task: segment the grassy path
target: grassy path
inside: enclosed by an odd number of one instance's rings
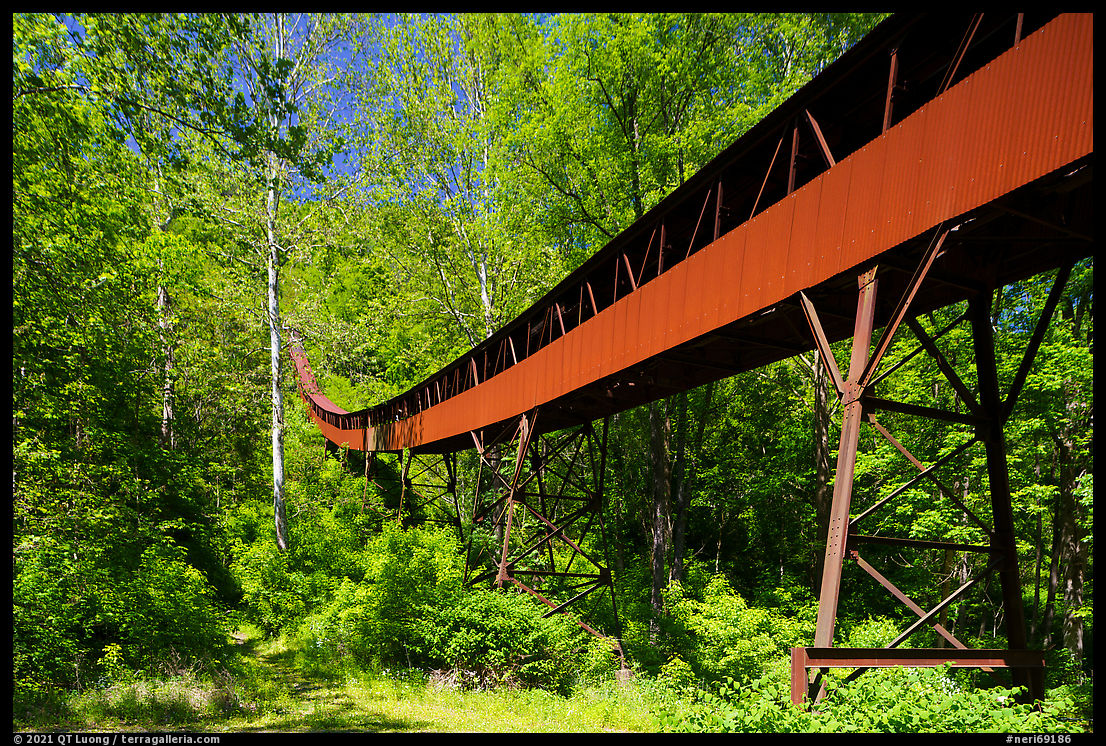
[[[15,731],[139,731],[274,732],[335,731],[384,732],[639,732],[655,729],[649,698],[641,688],[612,683],[566,698],[538,690],[459,691],[426,683],[421,677],[362,674],[342,676],[305,665],[299,650],[238,635],[240,659],[233,667],[237,674],[209,679],[188,675],[109,686],[33,704],[15,702],[14,713]]]
[[[252,658],[260,664],[262,691],[270,696],[242,704],[244,713],[229,719],[216,730],[239,731],[358,731],[381,732],[436,730],[433,723],[393,718],[375,704],[374,697],[365,697],[355,683],[306,672],[297,659],[297,650],[269,645],[262,647],[253,639],[243,643],[243,654]]]
[[[269,704],[265,712],[241,721],[235,717],[226,723],[226,730],[261,731],[476,732],[539,732],[652,730],[653,720],[644,701],[631,690],[613,687],[606,692],[609,698],[594,695],[598,692],[567,698],[536,690],[459,691],[435,686],[419,680],[367,675],[336,679],[309,673],[299,664],[295,650],[264,650],[256,657],[271,674],[271,679],[285,694]]]

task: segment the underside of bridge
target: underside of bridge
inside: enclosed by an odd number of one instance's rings
[[[1003,434],[1072,265],[1093,254],[1093,16],[1045,13],[941,14],[890,18],[511,323],[465,355],[395,399],[361,412],[345,412],[319,392],[298,339],[291,348],[302,394],[327,441],[360,451],[399,454],[405,500],[435,501],[441,517],[457,526],[495,525],[496,551],[471,555],[472,582],[512,583],[545,602],[553,614],[600,594],[614,602],[609,564],[585,551],[588,532],[600,532],[608,415],[815,349],[841,398],[842,423],[814,646],[792,651],[792,698],[821,697],[820,673],[810,685],[809,669],[943,665],[1014,669],[1014,681],[1041,697],[1042,653],[1027,650]],[[985,553],[987,570],[926,611],[884,577],[860,552],[873,544]],[[919,617],[884,650],[833,648],[842,567],[851,560]],[[989,538],[981,545],[865,535],[863,521],[921,479],[930,481]],[[996,288],[1055,270],[1054,288],[1010,386],[1000,391],[991,326],[991,301]],[[876,386],[900,367],[883,356],[906,326],[965,404],[958,412],[880,399]],[[935,620],[943,610],[992,573],[1001,584],[1009,650],[969,650]],[[857,444],[862,425],[888,439],[919,472],[914,479],[859,515],[850,516]],[[972,427],[974,438],[935,464],[921,463],[879,420],[885,410]],[[937,469],[973,446],[986,454],[992,514],[976,516],[943,483]],[[960,374],[940,352],[940,336],[959,323],[970,327],[975,356],[973,375]],[[456,494],[456,453],[475,449],[482,474],[471,500]],[[967,309],[952,326],[926,333],[917,317],[960,302]],[[918,629],[934,629],[951,648],[899,649]],[[848,364],[834,360],[831,343],[853,338]],[[414,478],[425,467],[443,475],[422,487]]]

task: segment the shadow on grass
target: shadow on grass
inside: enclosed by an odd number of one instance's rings
[[[13,695],[13,730],[53,731],[58,730],[70,730],[77,719],[66,695],[53,692],[45,693],[31,693],[14,690]]]
[[[131,685],[84,693],[76,697],[48,696],[13,698],[13,724],[16,730],[55,731],[138,730],[185,730],[224,732],[270,732],[339,731],[396,732],[426,730],[434,726],[431,722],[390,717],[358,706],[345,692],[318,685],[295,686],[290,697],[263,703],[252,713],[235,701],[220,702],[218,692],[202,691],[194,687],[183,689],[177,684],[152,689],[148,684]]]
[[[388,717],[380,713],[362,712],[350,712],[341,708],[327,708],[302,716],[290,714],[286,717],[278,719],[269,719],[264,725],[248,726],[233,729],[233,732],[312,732],[316,731],[337,732],[341,731],[360,732],[395,732],[424,731],[433,726],[432,722]]]
[[[344,731],[387,732],[420,731],[433,727],[434,722],[391,717],[379,712],[367,711],[364,706],[352,700],[341,685],[343,677],[340,672],[315,665],[305,659],[300,651],[286,648],[269,652],[255,651],[256,658],[270,673],[272,681],[277,682],[286,694],[258,704],[261,709],[251,723],[226,723],[233,732],[279,732]]]
[[[243,639],[235,646],[243,661],[254,661],[254,666],[242,665],[207,680],[188,676],[165,680],[143,680],[75,693],[13,693],[13,724],[16,730],[55,731],[142,730],[189,730],[213,732],[279,732],[334,731],[395,732],[429,730],[436,724],[423,720],[392,717],[354,701],[344,689],[342,673],[304,660],[302,654],[293,649],[267,650],[253,639]]]

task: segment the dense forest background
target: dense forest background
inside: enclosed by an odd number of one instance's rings
[[[301,333],[324,392],[352,411],[398,395],[498,329],[679,185],[872,28],[882,16],[868,14],[301,16],[15,14],[13,18],[13,420],[13,676],[17,693],[77,690],[173,665],[218,672],[231,655],[227,636],[243,624],[301,639],[319,660],[471,671],[562,691],[611,673],[618,664],[570,625],[542,619],[526,597],[461,588],[458,539],[413,516],[399,529],[391,499],[326,450],[296,395],[286,348],[291,327]],[[690,684],[786,675],[787,648],[811,643],[838,414],[820,366],[807,354],[612,417],[604,509],[620,619],[599,617],[598,626],[620,635],[635,672]],[[1093,648],[1093,262],[1077,264],[1006,433],[1030,645],[1048,651],[1050,688],[1089,686]],[[875,585],[847,572],[837,636],[842,644],[884,645],[910,613]],[[1003,380],[1010,381],[1053,279],[1045,275],[996,291],[992,316]],[[929,487],[907,491],[879,527],[895,535],[977,542],[982,535]],[[978,559],[948,552],[903,556],[887,551],[888,576],[932,605],[969,575]],[[989,585],[949,608],[941,623],[971,646],[1004,647],[1000,593]],[[873,500],[905,481],[913,468],[881,439],[862,441],[856,483]],[[885,397],[958,405],[932,364],[919,359],[888,380]],[[965,431],[901,418],[894,429],[917,456],[932,462],[966,440]],[[974,449],[956,462],[954,489],[968,507],[987,506],[986,463]],[[971,360],[971,337],[959,327],[941,339],[950,361]],[[932,334],[962,313],[955,306],[917,319]]]

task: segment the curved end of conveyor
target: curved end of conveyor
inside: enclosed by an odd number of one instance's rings
[[[322,393],[302,345],[302,338],[297,330],[291,329],[288,350],[297,373],[297,388],[308,409],[309,415],[326,438],[337,445],[358,450],[389,450],[385,448],[373,447],[382,441],[380,429],[369,427],[369,411],[350,412],[338,406]]]

